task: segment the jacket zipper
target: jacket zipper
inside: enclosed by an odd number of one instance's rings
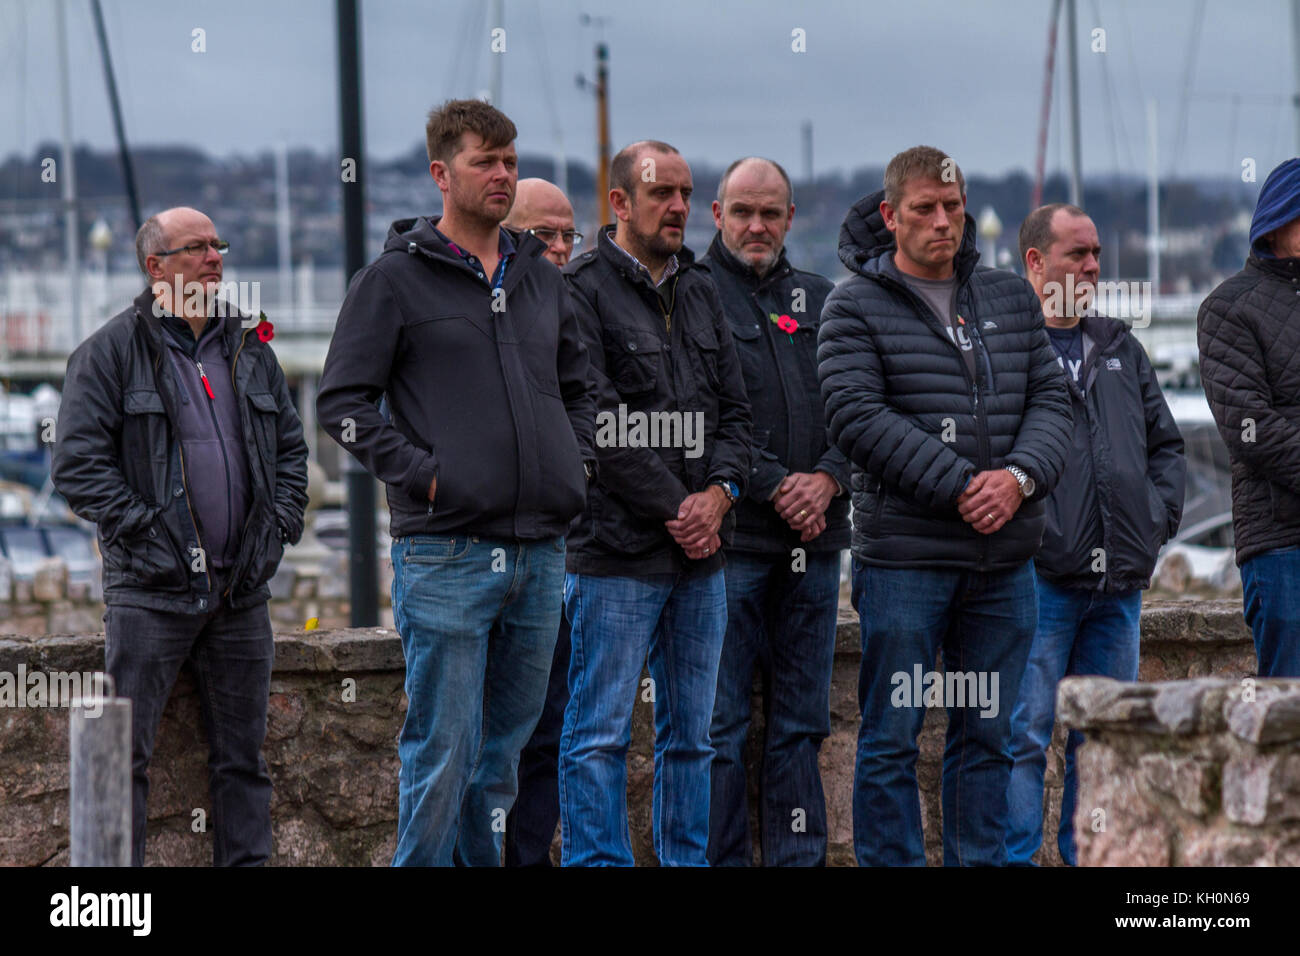
[[[233,510],[230,493],[231,481],[231,474],[227,452],[224,445],[224,439],[215,410],[215,396],[201,363],[196,358],[195,363],[205,390],[209,399],[208,407],[214,428],[218,436],[219,446],[221,450],[226,479],[227,495],[227,527],[229,535],[233,521]]]
[[[673,282],[668,310],[664,311],[661,298],[657,290],[652,290],[657,304],[666,324],[666,330],[670,335],[671,331],[671,315],[675,308],[675,294],[678,276],[674,275],[672,281]]]
[[[230,363],[230,374],[232,389],[235,393],[237,402],[242,405],[236,384],[235,378],[237,361],[245,344],[251,328],[245,328],[241,337],[240,343]],[[236,572],[242,571],[242,568],[236,567],[232,569],[229,585],[224,593],[225,597],[229,598],[233,591],[233,587],[239,576]],[[250,507],[248,516],[245,523],[242,539],[247,539],[253,516],[253,509]],[[249,466],[250,474],[254,466],[250,459]],[[255,437],[252,445],[257,446]],[[223,444],[223,458],[225,453]],[[228,510],[229,508],[229,494],[228,496]],[[230,522],[228,517],[228,528]]]

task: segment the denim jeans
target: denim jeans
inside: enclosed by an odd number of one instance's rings
[[[638,695],[653,699],[655,728],[653,807],[654,848],[660,864],[706,866],[709,819],[709,769],[713,754],[709,734],[726,619],[725,575],[721,569],[710,573],[645,575],[640,577],[567,575],[565,585],[565,606],[571,626],[570,699],[565,714],[559,764],[563,865],[633,865],[626,806],[627,756],[634,703]],[[652,684],[643,688],[638,680],[648,653]]]
[[[926,865],[916,773],[917,739],[928,706],[946,705],[948,720],[942,779],[944,865],[1004,865],[1007,793],[1012,763],[1009,752],[1011,712],[1020,684],[1038,616],[1031,563],[1009,571],[987,573],[965,570],[893,569],[865,565],[854,559],[853,600],[861,619],[863,651],[858,694],[862,718],[858,739],[853,806],[855,852],[859,865]],[[946,673],[932,681],[930,674],[941,649]]]
[[[143,866],[147,829],[148,770],[159,723],[182,664],[188,660],[194,667],[201,712],[209,743],[209,775],[214,866],[264,865],[272,848],[271,807],[272,785],[261,750],[265,739],[271,674],[274,652],[271,625],[266,602],[236,611],[218,600],[217,606],[204,614],[182,614],[121,605],[109,605],[105,614],[106,670],[112,675],[118,695],[132,700],[133,818],[132,865]]]
[[[393,540],[392,605],[405,656],[408,706],[399,741],[400,756],[398,842],[392,865],[500,865],[504,822],[515,798],[518,756],[541,714],[559,620],[557,597],[563,580],[564,538],[524,541],[460,535],[414,535]]]
[[[1300,677],[1300,547],[1291,547],[1258,554],[1240,566],[1243,588],[1244,617],[1251,628],[1257,653],[1257,668],[1259,677]]]
[[[558,759],[564,712],[569,697],[567,681],[571,645],[567,617],[562,612],[543,711],[534,732],[521,752],[518,773],[518,796],[506,820],[504,864],[509,867],[551,867],[550,850],[559,820]]]
[[[1012,716],[1012,755],[1014,763],[1009,794],[1009,816],[1006,843],[1009,864],[1026,865],[1042,843],[1044,778],[1047,751],[1053,732],[1057,684],[1066,675],[1098,675],[1131,682],[1138,677],[1141,593],[1139,589],[1116,594],[1059,587],[1041,577],[1035,577],[1039,603],[1039,619],[1021,688]],[[1063,792],[1058,841],[1061,857],[1069,866],[1076,863],[1073,823],[1077,794],[1075,752],[1084,739],[1080,731],[1070,730],[1067,736]]]
[[[806,568],[795,572],[789,553],[775,555],[730,551],[725,572],[728,617],[710,736],[716,753],[711,766],[711,809],[708,858],[711,865],[749,865],[752,859],[744,753],[750,722],[754,667],[758,666],[763,679],[766,724],[759,784],[761,853],[764,866],[824,866],[827,846],[825,801],[817,752],[830,729],[829,698],[837,617],[840,552],[808,553]]]

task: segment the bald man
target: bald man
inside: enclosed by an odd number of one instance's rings
[[[564,710],[568,700],[567,673],[570,654],[569,623],[562,612],[542,716],[519,757],[517,798],[507,818],[504,845],[504,865],[510,867],[551,867],[550,851],[560,816],[557,769],[558,753]],[[517,232],[529,232],[548,246],[543,255],[558,267],[566,265],[575,246],[581,243],[582,235],[575,230],[573,208],[562,190],[544,179],[532,178],[518,181],[515,202],[503,226]]]
[[[132,700],[133,790],[132,864],[142,865],[145,847],[148,768],[158,724],[182,663],[193,663],[209,742],[214,865],[264,864],[271,854],[271,783],[263,756],[273,649],[267,587],[287,544],[299,540],[307,498],[307,445],[283,375],[270,344],[271,324],[221,298],[223,257],[229,248],[207,215],[183,206],[150,217],[136,235],[137,259],[150,284],[132,303],[84,341],[69,357],[52,470],[53,483],[77,515],[96,523],[103,561],[107,671],[114,677],[117,694]]]
[[[518,181],[515,201],[510,213],[503,224],[506,228],[521,232],[529,232],[547,245],[544,256],[560,268],[567,264],[575,247],[581,243],[582,234],[575,230],[573,207],[561,189],[547,181],[537,177]]]

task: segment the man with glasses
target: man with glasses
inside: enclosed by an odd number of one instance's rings
[[[572,205],[561,189],[547,181],[537,177],[518,181],[515,201],[510,213],[502,225],[508,229],[531,234],[546,244],[545,257],[560,268],[567,264],[575,248],[581,244],[583,235],[575,229]]]
[[[52,470],[53,483],[78,515],[97,524],[103,563],[107,668],[120,695],[132,699],[133,783],[133,864],[142,865],[145,846],[148,767],[158,725],[178,672],[187,659],[194,666],[210,748],[209,766],[216,866],[265,864],[271,853],[271,783],[261,749],[265,737],[273,650],[267,582],[278,567],[285,543],[299,540],[307,498],[306,443],[284,376],[263,334],[268,327],[219,298],[225,244],[206,215],[182,206],[148,218],[136,237],[137,259],[151,283],[130,305],[82,343],[69,357]]]
[[[557,772],[558,751],[564,710],[568,700],[567,673],[571,649],[568,620],[561,611],[558,633],[543,710],[535,730],[519,755],[517,799],[506,820],[504,864],[508,866],[550,867],[550,850],[560,818]],[[514,205],[502,226],[517,232],[530,234],[547,245],[543,256],[560,268],[566,265],[575,246],[581,243],[582,234],[575,230],[573,208],[561,189],[541,178],[531,178],[518,181]]]

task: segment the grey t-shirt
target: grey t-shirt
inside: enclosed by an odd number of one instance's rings
[[[956,304],[957,278],[955,274],[947,279],[939,280],[927,279],[899,272],[903,279],[931,308],[945,325],[950,338],[960,349],[973,381],[977,378],[973,344],[964,325],[957,321]]]

